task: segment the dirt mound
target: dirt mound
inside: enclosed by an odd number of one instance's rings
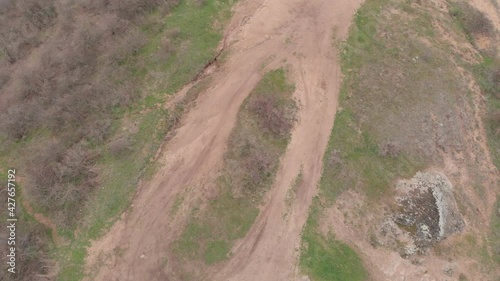
[[[386,245],[392,248],[397,247],[402,255],[407,257],[417,253],[424,253],[436,243],[453,234],[462,231],[465,225],[462,216],[459,211],[452,191],[453,187],[445,175],[438,173],[426,173],[418,172],[412,179],[406,180],[400,180],[396,186],[396,194],[397,210],[388,219],[384,221],[380,228],[380,233]]]

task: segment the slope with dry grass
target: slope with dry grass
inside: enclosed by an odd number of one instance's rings
[[[498,249],[497,239],[491,236],[498,227],[498,215],[494,206],[498,190],[498,171],[492,163],[497,163],[498,148],[495,119],[498,89],[497,32],[488,18],[469,4],[438,1],[388,1],[368,0],[358,12],[348,40],[342,44],[342,65],[345,76],[340,104],[342,111],[337,114],[328,149],[323,159],[325,167],[320,185],[320,194],[315,200],[304,232],[301,259],[302,269],[314,280],[342,280],[348,275],[362,280],[359,259],[342,243],[348,243],[361,258],[373,279],[378,280],[407,278],[419,280],[423,278],[442,279],[448,275],[465,280],[493,280],[498,274],[494,260]],[[396,215],[398,208],[392,200],[398,180],[412,178],[419,171],[440,171],[450,178],[460,211],[467,224],[462,232],[445,239],[423,254],[408,255],[406,241],[390,238],[393,234],[386,224]],[[410,236],[415,235],[414,230],[401,225],[395,227]],[[322,262],[331,261],[332,267],[320,266]]]
[[[143,173],[150,173],[155,169],[151,162],[163,138],[176,127],[182,115],[189,107],[204,84],[197,85],[182,99],[178,99],[167,107],[160,106],[184,85],[196,78],[215,54],[215,49],[221,38],[222,23],[228,18],[231,1],[76,1],[27,0],[23,1],[0,1],[0,108],[2,112],[0,124],[0,163],[3,170],[13,166],[19,171],[22,199],[29,202],[34,212],[43,214],[55,224],[61,241],[51,241],[49,230],[37,222],[34,216],[19,207],[20,224],[19,241],[38,241],[32,243],[22,242],[19,248],[26,254],[19,258],[20,274],[16,275],[17,280],[53,280],[58,270],[60,280],[76,280],[82,277],[81,267],[85,253],[85,246],[89,238],[98,236],[128,204],[138,181]]]

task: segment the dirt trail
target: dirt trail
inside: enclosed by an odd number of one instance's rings
[[[212,75],[211,87],[198,98],[197,104],[186,117],[174,138],[169,141],[158,160],[163,164],[161,169],[150,182],[140,188],[132,206],[104,237],[92,244],[87,261],[87,269],[93,280],[167,280],[162,271],[167,246],[179,231],[175,218],[169,218],[169,212],[177,195],[193,185],[201,194],[208,179],[220,168],[228,137],[235,123],[238,110],[243,101],[258,82],[264,70],[286,66],[296,86],[296,97],[301,104],[299,112],[300,120],[293,131],[291,142],[285,155],[274,185],[256,222],[246,237],[235,246],[231,260],[222,268],[210,272],[208,280],[291,280],[295,276],[301,229],[307,217],[309,204],[316,191],[322,168],[322,156],[326,147],[335,114],[340,83],[340,71],[333,45],[334,30],[337,38],[345,38],[353,14],[362,1],[295,0],[255,1],[245,0],[235,7],[235,14],[228,28],[227,41],[231,56]],[[303,182],[297,190],[296,200],[289,207],[285,202],[286,193],[303,166]],[[283,216],[288,211],[290,216]]]

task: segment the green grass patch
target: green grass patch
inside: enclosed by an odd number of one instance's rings
[[[307,268],[306,272],[312,280],[323,281],[342,281],[347,280],[358,281],[366,280],[368,275],[363,266],[362,262],[354,250],[347,245],[339,241],[332,237],[325,238],[320,235],[314,234],[305,234],[303,237],[303,248],[300,262],[303,267]]]
[[[486,95],[487,105],[487,113],[484,119],[486,125],[486,129],[490,151],[493,157],[493,161],[496,167],[500,169],[500,90],[500,59],[495,57],[490,57],[486,55],[483,55],[483,61],[476,65],[469,66],[474,76],[482,91]]]
[[[500,196],[497,196],[497,200],[496,203],[492,217],[491,226],[491,239],[490,237],[493,258],[495,262],[499,265],[500,265]]]

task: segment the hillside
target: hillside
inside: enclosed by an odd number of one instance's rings
[[[1,228],[3,265],[0,280],[229,280],[234,281],[257,280],[330,281],[359,280],[497,280],[500,275],[500,173],[500,9],[497,0],[450,1],[402,0],[329,1],[275,0],[95,0],[73,1],[49,0],[0,0],[0,177],[15,183],[15,194],[2,189],[1,201],[16,200],[15,208],[1,213],[2,221],[16,216],[16,274],[9,273],[7,238],[14,232]]]

